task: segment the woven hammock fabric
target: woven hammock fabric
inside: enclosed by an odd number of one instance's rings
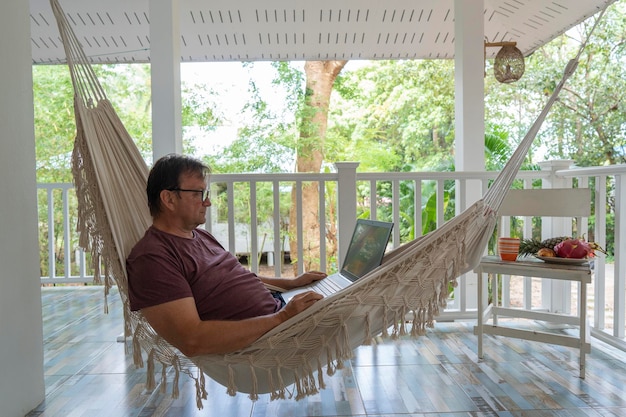
[[[254,400],[262,393],[270,393],[272,399],[294,396],[298,399],[317,393],[324,385],[324,373],[331,375],[353,354],[353,349],[379,336],[422,335],[446,304],[448,284],[478,264],[495,226],[497,212],[521,165],[542,123],[564,84],[575,69],[578,57],[568,64],[563,77],[530,130],[482,199],[438,229],[388,253],[382,265],[351,286],[318,302],[314,306],[276,327],[245,349],[229,354],[186,358],[155,333],[140,313],[130,313],[125,260],[132,247],[142,236],[151,223],[145,192],[148,168],[105,94],[57,1],[51,0],[65,49],[75,91],[75,114],[77,129],[73,159],[73,173],[79,204],[79,229],[82,247],[91,251],[95,268],[102,260],[107,291],[113,279],[118,287],[124,306],[125,334],[132,337],[134,362],[143,367],[142,350],[147,354],[148,370],[147,389],[155,387],[154,365],[162,363],[162,388],[165,389],[165,373],[168,365],[175,369],[173,396],[177,396],[180,371],[196,379],[197,404],[200,409],[205,396],[204,374],[227,387],[228,393],[245,392]],[[404,322],[407,315],[413,315],[409,323]]]

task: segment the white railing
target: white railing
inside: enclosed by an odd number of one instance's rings
[[[464,196],[471,194],[477,182],[482,194],[497,172],[445,172],[357,173],[358,163],[337,163],[335,172],[319,174],[214,174],[211,178],[213,207],[208,211],[206,228],[214,233],[228,250],[239,255],[247,255],[250,269],[256,272],[271,265],[275,276],[303,272],[304,262],[299,262],[295,272],[285,267],[283,253],[288,251],[286,226],[289,210],[295,210],[295,240],[302,243],[303,229],[303,186],[315,183],[319,190],[319,224],[325,226],[320,229],[320,270],[335,271],[346,249],[356,218],[355,213],[395,222],[390,247],[397,247],[412,237],[420,236],[425,226],[423,220],[425,201],[428,197],[436,204],[428,206],[437,228],[466,207]],[[521,171],[518,176],[518,187],[586,187],[593,184],[596,208],[614,204],[615,219],[609,219],[608,226],[615,225],[615,242],[607,242],[607,210],[595,210],[593,232],[595,241],[605,247],[614,246],[614,273],[607,276],[605,259],[601,255],[595,261],[593,301],[593,335],[625,348],[624,339],[625,322],[626,226],[621,213],[626,205],[626,166],[620,166],[577,169],[565,169],[558,163],[547,163],[541,171]],[[76,247],[75,216],[76,199],[71,184],[39,184],[39,195],[42,284],[91,283],[92,277],[85,254]],[[476,317],[476,280],[472,273],[460,278],[441,320],[472,319]],[[330,227],[337,227],[338,256],[329,257],[326,235]],[[522,285],[522,305],[530,305],[532,294],[530,285]],[[291,253],[291,259],[303,259],[303,246],[298,244],[295,253]],[[62,218],[53,218],[58,214],[54,208],[61,205]],[[260,264],[260,254],[264,254],[269,262]],[[295,203],[292,208],[292,188],[295,194]],[[613,294],[606,295],[607,288],[613,288]],[[236,202],[246,204],[238,208]],[[541,308],[552,309],[551,304]]]
[[[591,332],[593,336],[626,350],[625,334],[626,326],[626,210],[626,165],[617,165],[613,166],[581,168],[555,171],[555,176],[571,179],[577,179],[585,185],[593,183],[595,198],[595,208],[612,206],[614,237],[613,242],[607,242],[607,210],[595,210],[595,241],[605,247],[612,243],[614,247],[613,254],[614,258],[613,273],[611,277],[606,275],[607,270],[604,256],[598,256],[595,265],[593,284],[594,301],[593,322]],[[606,292],[609,287],[613,287],[612,294]],[[612,298],[612,303],[606,300]]]

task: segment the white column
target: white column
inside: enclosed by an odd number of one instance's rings
[[[43,344],[41,291],[39,263],[36,190],[32,68],[29,7],[29,1],[5,1],[0,4],[0,56],[2,60],[2,76],[0,82],[0,200],[0,318],[0,415],[5,416],[23,416],[43,401],[45,393],[43,361]]]
[[[455,8],[455,129],[456,133],[455,148],[455,163],[457,171],[479,171],[484,170],[484,136],[485,130],[484,113],[484,43],[483,0],[455,0],[454,4]]]
[[[152,101],[152,126],[153,156],[154,160],[168,153],[182,153],[181,89],[180,74],[180,44],[181,40],[180,31],[179,0],[150,0],[150,50]]]
[[[455,163],[456,171],[481,171],[485,170],[484,151],[484,18],[483,14],[484,8],[483,0],[454,0],[455,20]],[[457,181],[457,212],[461,212],[482,197],[483,192],[480,181],[468,181],[464,190]],[[465,291],[457,299],[470,301],[472,304],[460,308],[472,308],[476,307],[474,300],[477,300],[476,287],[476,277],[474,273],[468,273],[461,279],[459,291]]]

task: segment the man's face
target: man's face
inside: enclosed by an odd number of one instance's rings
[[[206,209],[211,206],[210,199],[202,200],[202,191],[208,188],[207,179],[199,175],[182,174],[179,181],[179,189],[184,191],[172,191],[178,195],[174,199],[175,209],[174,214],[185,228],[189,230],[193,229],[200,225],[205,223],[206,219]]]

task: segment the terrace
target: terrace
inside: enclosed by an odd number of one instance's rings
[[[223,414],[230,415],[298,415],[321,416],[348,415],[492,415],[506,410],[510,414],[557,415],[562,412],[586,415],[624,415],[626,404],[620,394],[625,379],[624,264],[623,230],[615,230],[615,241],[606,242],[606,211],[597,210],[591,231],[598,242],[615,248],[614,260],[608,263],[602,254],[594,261],[594,273],[588,300],[592,350],[587,359],[587,378],[578,380],[577,350],[533,342],[489,336],[485,340],[486,357],[480,362],[476,355],[477,341],[471,330],[476,320],[475,278],[468,274],[461,279],[436,327],[420,339],[380,340],[380,345],[359,347],[346,369],[331,378],[326,389],[319,394],[301,401],[290,400],[271,402],[266,395],[254,403],[241,394],[231,398],[225,394],[225,387],[209,382],[209,396],[202,411],[196,410],[193,380],[183,377],[179,383],[182,392],[178,399],[171,398],[172,376],[168,375],[166,392],[144,390],[146,369],[134,369],[131,359],[117,340],[122,328],[121,303],[115,292],[109,299],[110,315],[102,314],[102,288],[87,285],[92,280],[83,254],[58,240],[59,248],[51,243],[48,253],[64,254],[62,268],[42,278],[47,400],[29,415],[62,416],[72,413],[114,416],[170,415],[183,416]],[[468,182],[479,181],[485,188],[497,173],[357,173],[355,163],[337,164],[337,172],[330,174],[279,174],[248,176],[233,174],[212,176],[212,187],[219,186],[230,198],[217,200],[205,223],[208,229],[222,228],[225,246],[235,253],[249,253],[251,269],[268,271],[268,266],[258,262],[260,252],[281,251],[280,244],[268,244],[263,235],[280,236],[280,218],[273,217],[262,225],[253,220],[247,226],[248,241],[242,248],[237,246],[234,199],[238,190],[243,190],[255,208],[254,191],[266,186],[279,193],[293,185],[299,187],[308,182],[317,182],[322,190],[336,189],[342,177],[357,178],[342,195],[358,196],[357,189],[368,190],[370,198],[356,198],[357,204],[365,203],[372,214],[391,211],[394,222],[399,222],[399,188],[408,182],[416,189],[429,188],[436,190],[439,225],[446,221],[442,195],[446,182],[453,181],[461,191]],[[593,187],[595,196],[594,207],[604,207],[603,200],[615,205],[615,225],[622,225],[625,166],[577,169],[563,169],[564,162],[553,161],[545,171],[521,171],[517,180],[526,187],[540,183],[545,187]],[[574,311],[577,307],[574,288],[566,288],[572,297],[563,297],[566,306],[553,304],[559,297],[543,297],[543,291],[561,291],[558,287],[540,286],[537,279],[513,277],[510,285],[504,287],[509,305],[520,306],[531,303],[534,309],[546,311]],[[51,210],[55,194],[69,208],[72,197],[72,185],[40,184],[41,202]],[[67,208],[59,225],[64,236],[71,241],[71,213]],[[566,326],[548,326],[538,329],[565,335],[577,331]],[[277,275],[294,273],[275,257],[273,269]],[[375,194],[383,182],[394,192],[389,200]],[[223,225],[215,218],[221,209],[230,214]],[[355,198],[338,200],[339,213],[344,205],[355,205]],[[400,232],[396,227],[391,245],[400,245]],[[421,212],[414,220],[416,234],[420,232]],[[345,232],[339,220],[339,233]],[[83,284],[68,287],[59,284]],[[334,268],[331,261],[325,267]]]
[[[608,221],[604,210],[596,210],[592,224],[595,242],[615,245],[614,264],[598,256],[590,295],[592,344],[586,380],[576,378],[576,356],[570,349],[489,337],[486,361],[477,362],[475,340],[470,330],[476,315],[475,277],[462,276],[439,325],[418,341],[384,342],[377,347],[358,348],[347,372],[336,376],[319,398],[269,403],[265,397],[254,405],[244,397],[227,398],[222,387],[211,385],[206,409],[197,413],[190,382],[181,380],[181,399],[173,401],[168,394],[144,391],[145,369],[135,371],[117,338],[122,329],[118,297],[110,297],[110,315],[102,314],[101,288],[79,285],[68,288],[53,284],[85,284],[92,279],[83,255],[72,246],[70,201],[72,197],[70,184],[40,184],[39,206],[48,208],[60,192],[65,215],[58,226],[51,215],[38,225],[49,230],[62,228],[62,244],[49,243],[46,275],[38,279],[35,196],[33,128],[30,65],[64,62],[57,31],[46,0],[0,4],[3,66],[0,124],[1,231],[0,356],[0,406],[2,415],[22,415],[34,408],[32,416],[104,415],[136,416],[159,415],[381,415],[438,413],[444,415],[557,415],[562,414],[623,415],[625,303],[624,299],[626,227],[622,216],[626,195],[623,166],[573,170],[563,167],[519,175],[524,188],[539,180],[543,187],[594,187],[594,207],[614,206],[615,241],[606,242]],[[347,235],[356,204],[369,204],[377,214],[379,198],[355,199],[358,180],[375,196],[378,182],[388,182],[393,194],[384,208],[391,208],[391,221],[400,221],[399,189],[402,182],[436,190],[438,227],[447,220],[442,197],[447,181],[457,184],[455,206],[460,211],[484,190],[496,173],[482,172],[481,158],[472,153],[483,146],[470,141],[483,138],[480,123],[463,121],[482,121],[483,40],[517,41],[525,56],[597,11],[606,1],[590,0],[567,2],[516,1],[514,11],[509,1],[423,1],[418,6],[400,0],[389,2],[346,2],[345,9],[332,2],[307,3],[296,16],[291,2],[272,0],[261,4],[244,1],[215,2],[97,1],[63,1],[94,62],[151,62],[153,70],[154,138],[155,156],[175,150],[178,127],[169,103],[176,98],[176,65],[183,61],[298,59],[401,59],[444,58],[457,60],[464,73],[459,74],[457,120],[459,173],[372,174],[343,171],[327,174],[283,174],[272,176],[215,175],[213,180],[234,191],[236,183],[266,183],[274,190],[308,181],[349,190],[337,200],[339,234]],[[280,253],[280,219],[273,216],[271,226],[257,224],[252,203],[247,252],[254,271],[260,269],[255,253]],[[207,219],[207,228],[217,232],[221,226],[228,231],[222,238],[230,250],[237,251],[237,223],[216,213]],[[533,303],[532,281],[519,276],[509,290],[511,303]],[[567,296],[556,304],[532,304],[541,309],[575,308]],[[266,226],[274,247],[266,248],[259,237]],[[421,215],[416,209],[411,228],[421,234]],[[274,272],[283,273],[279,262],[274,262]],[[43,305],[43,335],[41,329],[40,300]],[[391,245],[402,243],[396,233]],[[179,50],[174,37],[186,46]],[[356,19],[363,10],[368,19]],[[61,267],[55,268],[61,252]],[[422,207],[417,196],[414,207]],[[556,291],[542,286],[541,291]]]

